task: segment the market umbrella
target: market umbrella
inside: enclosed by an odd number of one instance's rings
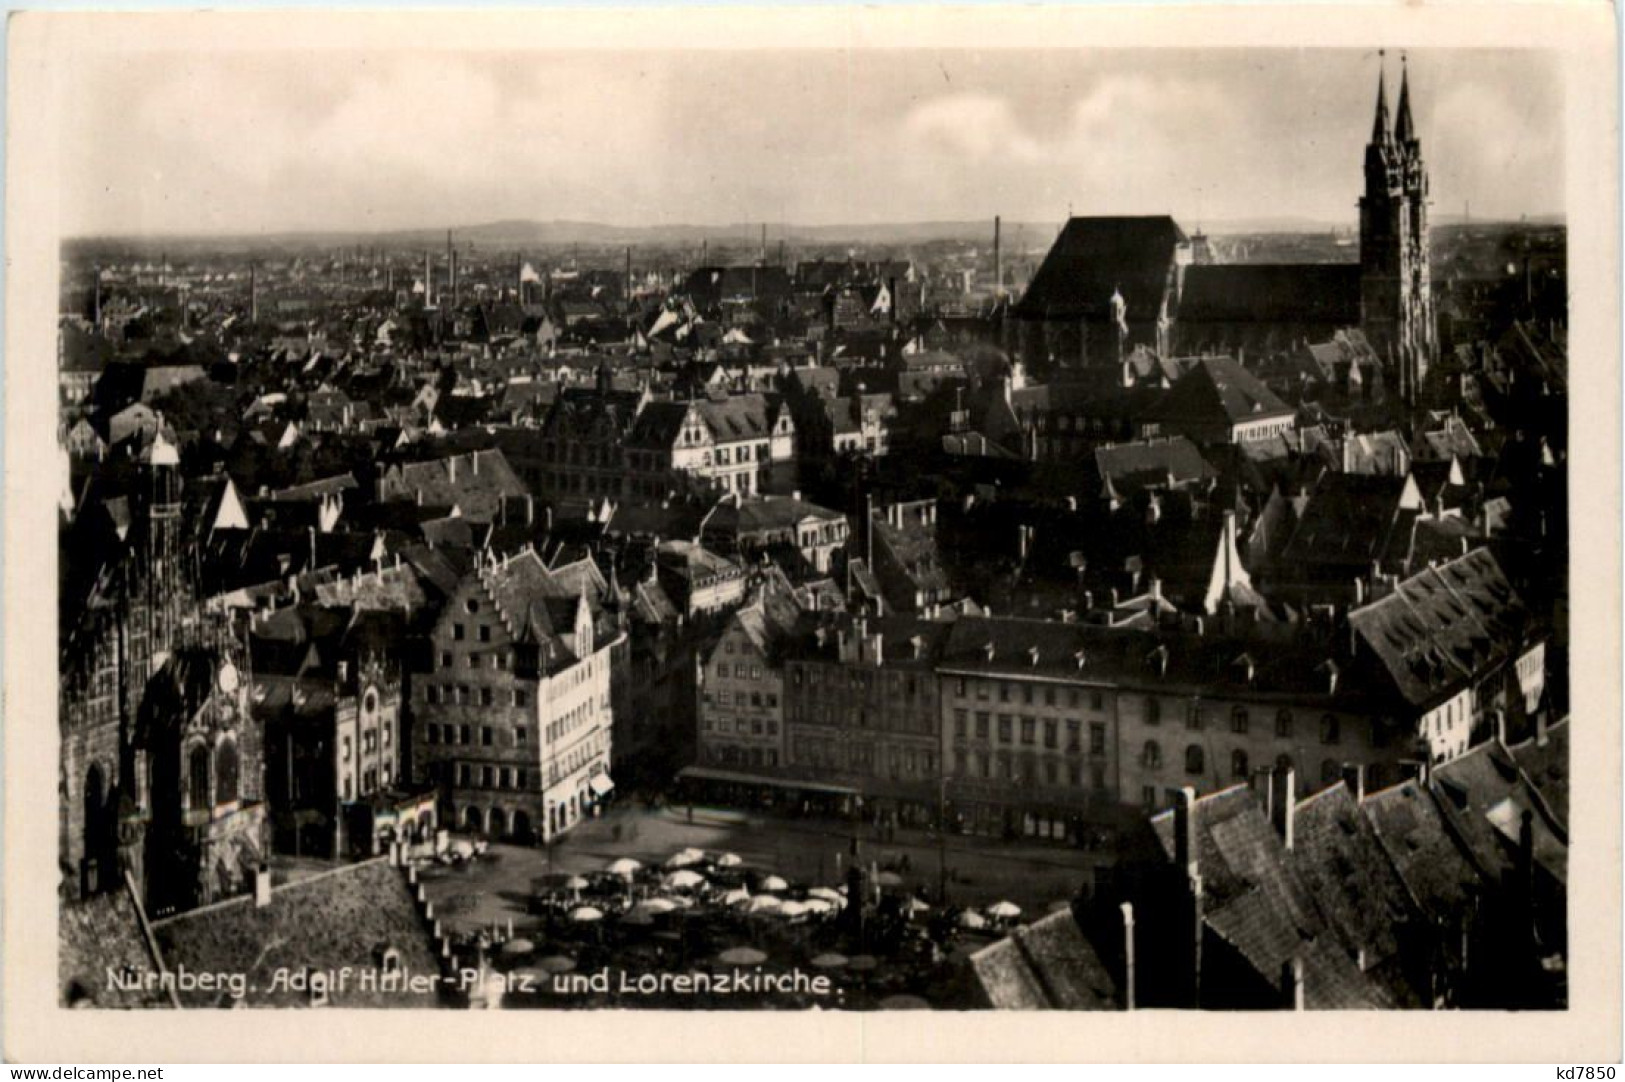
[[[501,953],[508,956],[516,956],[530,953],[535,949],[535,945],[531,940],[521,937],[510,940],[501,946]]]
[[[564,888],[574,891],[586,889],[589,885],[588,880],[578,875],[573,875],[564,882]]]
[[[1001,900],[988,907],[986,911],[989,916],[1004,919],[1008,919],[1020,916],[1022,910],[1013,903]]]
[[[639,902],[635,908],[654,914],[669,912],[679,907],[674,900],[662,897],[652,897]]]
[[[640,862],[627,856],[612,861],[606,868],[607,872],[624,877],[630,877],[643,866]]]
[[[781,916],[790,917],[805,915],[808,911],[804,903],[799,902],[792,900],[788,900],[781,903],[776,912]]]
[[[827,887],[814,887],[807,892],[808,899],[820,899],[838,905],[844,903],[844,897],[841,892]]]
[[[967,910],[960,914],[959,921],[960,926],[972,929],[986,928],[987,921],[982,915],[972,910]]]
[[[570,972],[576,968],[576,961],[566,956],[554,955],[537,960],[536,968],[553,974]]]
[[[932,907],[928,903],[917,897],[911,897],[905,904],[905,910],[910,915],[914,915],[930,911]]]
[[[727,891],[721,896],[720,903],[726,906],[732,906],[747,903],[751,896],[750,892],[742,887]]]
[[[903,881],[901,877],[895,873],[887,871],[882,871],[875,878],[876,884],[883,887],[894,887],[902,885]]]
[[[603,910],[590,906],[583,906],[571,911],[569,915],[569,919],[576,922],[592,922],[602,920],[604,916]]]
[[[776,875],[770,875],[762,879],[759,885],[759,889],[763,891],[781,891],[788,888],[788,883],[782,878]]]
[[[880,1001],[879,1008],[886,1010],[925,1010],[930,1009],[930,1004],[925,1000],[917,996],[904,994],[888,996]]]
[[[663,881],[665,886],[672,889],[690,889],[703,885],[706,881],[704,877],[698,873],[688,869],[683,869],[667,875]]]
[[[845,967],[848,963],[848,958],[837,952],[827,952],[814,957],[808,962],[812,967],[822,969],[831,969]]]
[[[472,857],[475,852],[475,848],[472,842],[460,839],[452,842],[449,848],[450,852],[465,859]]]
[[[865,954],[851,957],[847,962],[848,968],[854,971],[870,971],[878,968],[878,962],[876,958],[870,955]]]
[[[753,913],[777,910],[782,904],[781,899],[771,894],[758,894],[749,898],[745,905],[746,912]]]
[[[702,851],[689,847],[676,853],[665,862],[665,867],[669,869],[683,868],[698,863],[704,859],[704,855]]]
[[[767,959],[767,953],[748,946],[739,946],[725,950],[718,955],[718,960],[724,964],[738,966],[759,964]]]
[[[801,903],[804,910],[809,913],[824,914],[835,911],[838,905],[822,897],[810,897]]]
[[[735,867],[741,865],[743,862],[741,857],[734,853],[724,853],[717,857],[715,863],[720,867]]]

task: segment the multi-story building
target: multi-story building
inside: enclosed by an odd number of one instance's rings
[[[414,680],[412,759],[414,779],[436,785],[441,797],[441,822],[500,837],[551,839],[571,828],[605,799],[614,786],[611,778],[613,669],[624,654],[626,635],[608,606],[612,592],[590,559],[551,569],[528,547],[508,559],[486,559],[457,585],[430,634],[430,666]]]
[[[762,491],[776,468],[792,462],[795,455],[795,426],[787,407],[760,394],[743,394],[683,401],[655,401],[644,406],[626,439],[625,461],[627,497],[658,498],[676,489],[705,489],[750,496]]]
[[[869,618],[802,629],[788,645],[785,681],[786,763],[800,777],[844,787],[860,795],[868,816],[920,825],[937,820],[941,802],[941,748],[937,677],[933,667],[948,625],[903,617]]]
[[[1479,548],[1396,583],[1392,592],[1349,613],[1353,651],[1378,675],[1391,709],[1425,741],[1428,755],[1435,763],[1454,759],[1510,722],[1516,726],[1538,709],[1545,689],[1545,641],[1530,625],[1527,611],[1489,549]]]
[[[705,518],[701,527],[701,539],[711,550],[726,556],[752,557],[765,554],[794,552],[810,571],[827,575],[830,571],[835,553],[845,545],[849,534],[848,520],[841,513],[801,500],[799,496],[783,497],[765,496],[757,498],[725,497]]]
[[[697,760],[701,765],[729,768],[777,768],[785,763],[783,644],[795,615],[778,602],[758,595],[752,603],[732,613],[717,644],[700,657],[697,682],[699,687]]]

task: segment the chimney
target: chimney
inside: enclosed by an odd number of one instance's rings
[[[272,899],[272,875],[269,865],[262,863],[254,870],[253,877],[255,908],[269,907]]]
[[[1275,778],[1275,790],[1272,811],[1272,820],[1281,837],[1285,850],[1292,851],[1294,842],[1295,797],[1295,773],[1292,767],[1277,767]]]
[[[1362,803],[1365,798],[1365,769],[1362,764],[1352,763],[1344,763],[1342,771],[1343,782],[1349,789],[1356,804]]]
[[[1174,823],[1175,843],[1175,861],[1181,872],[1188,880],[1199,876],[1199,857],[1195,818],[1196,793],[1193,787],[1186,786],[1181,789],[1178,801],[1175,805]]]
[[[457,477],[457,455],[453,454],[448,459],[448,480],[455,484]]]
[[[1305,1010],[1303,962],[1300,956],[1294,955],[1283,963],[1282,970],[1281,987],[1286,1009],[1300,1011]]]
[[[1001,226],[1001,218],[996,215],[994,221],[993,255],[994,271],[994,289],[993,294],[996,300],[1002,293]]]
[[[1502,709],[1496,709],[1493,717],[1496,741],[1504,748],[1509,746],[1509,735],[1506,710]]]
[[[1124,968],[1123,987],[1123,1009],[1131,1012],[1136,1009],[1136,993],[1135,946],[1134,935],[1135,923],[1132,903],[1125,902],[1120,905],[1123,927]]]

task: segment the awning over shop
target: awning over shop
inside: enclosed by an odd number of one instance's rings
[[[589,787],[593,793],[599,796],[605,795],[614,789],[613,780],[606,774],[599,774],[592,777],[589,781]]]
[[[815,792],[849,796],[861,795],[857,789],[824,783],[785,777],[766,776],[695,766],[683,768],[677,775],[681,778],[727,782],[751,785],[765,785],[808,792]]]

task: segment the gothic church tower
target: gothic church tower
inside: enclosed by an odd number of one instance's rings
[[[1365,192],[1360,201],[1361,313],[1366,336],[1385,365],[1390,383],[1406,403],[1415,403],[1428,370],[1437,353],[1436,324],[1431,290],[1427,219],[1428,179],[1410,109],[1407,72],[1403,72],[1396,117],[1390,126],[1384,82],[1380,73],[1373,135],[1365,156]]]

